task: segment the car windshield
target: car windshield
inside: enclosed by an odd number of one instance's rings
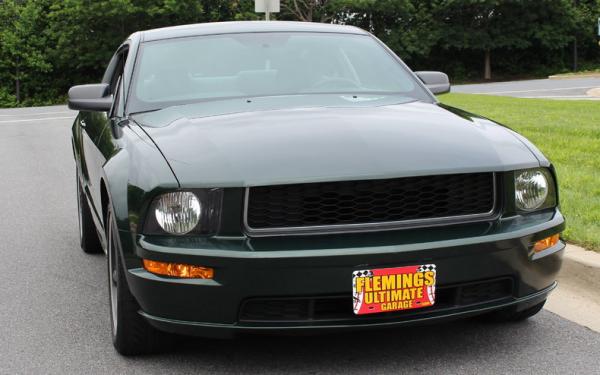
[[[323,94],[388,94],[401,95],[415,100],[432,101],[430,97],[401,63],[373,38],[367,35],[330,33],[282,33],[253,33],[216,35],[145,42],[141,46],[128,105],[128,113],[148,111],[176,105],[227,98]]]

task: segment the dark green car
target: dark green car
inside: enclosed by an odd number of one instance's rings
[[[120,353],[133,354],[158,350],[174,333],[228,338],[240,333],[315,332],[387,328],[480,315],[497,320],[520,320],[536,314],[555,287],[565,245],[558,236],[566,224],[559,209],[555,169],[539,150],[522,136],[492,121],[439,103],[433,94],[450,91],[447,75],[437,72],[411,72],[397,56],[368,32],[349,26],[279,22],[241,22],[182,26],[134,33],[115,53],[100,84],[76,86],[69,91],[69,107],[80,111],[73,127],[73,146],[76,163],[81,243],[84,252],[107,252],[113,342]]]

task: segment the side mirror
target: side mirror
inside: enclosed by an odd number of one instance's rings
[[[448,76],[444,72],[430,71],[420,71],[415,73],[431,92],[436,95],[446,93],[450,91],[450,84]]]
[[[112,104],[112,97],[110,94],[110,88],[108,84],[104,83],[98,84],[91,84],[74,86],[69,89],[68,96],[68,107],[73,110],[106,112],[110,111]]]

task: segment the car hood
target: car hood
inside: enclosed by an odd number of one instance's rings
[[[510,170],[539,166],[540,162],[528,147],[509,130],[489,120],[466,116],[463,112],[450,110],[442,105],[418,102],[391,103],[378,100],[364,100],[353,104],[279,108],[275,107],[268,108],[257,104],[237,110],[226,110],[208,103],[196,105],[196,110],[164,110],[133,116],[134,120],[141,125],[161,150],[174,172],[182,187],[234,187],[360,179],[392,178],[410,176]]]

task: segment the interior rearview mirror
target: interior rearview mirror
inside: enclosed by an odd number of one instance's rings
[[[74,86],[69,89],[68,96],[68,107],[73,110],[88,111],[93,111],[108,112],[112,105],[112,97],[110,94],[110,88],[108,84],[104,83],[98,84],[91,84]]]
[[[444,72],[430,71],[419,71],[415,73],[431,92],[436,95],[445,93],[449,92],[451,87],[448,76]]]

